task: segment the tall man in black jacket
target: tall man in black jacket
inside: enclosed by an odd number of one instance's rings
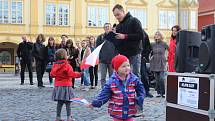
[[[24,83],[24,79],[25,77],[24,75],[26,66],[26,64],[29,72],[30,85],[33,85],[33,81],[32,66],[32,49],[33,43],[29,42],[28,41],[26,36],[24,34],[22,37],[22,41],[23,42],[19,43],[17,51],[17,55],[19,58],[21,66],[21,74],[20,72],[21,80],[21,85],[25,84]]]
[[[121,5],[117,4],[118,5],[115,5],[113,9],[113,13],[115,17],[119,22],[119,23],[116,27],[116,31],[117,35],[116,36],[115,45],[120,54],[127,56],[129,59],[133,73],[140,77],[141,58],[142,43],[143,37],[143,31],[141,23],[137,18],[133,17],[132,16],[129,12],[126,14],[123,7]]]

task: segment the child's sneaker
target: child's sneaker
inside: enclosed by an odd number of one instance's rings
[[[143,111],[144,110],[138,110],[136,114],[135,113],[134,117],[140,117],[144,116]]]

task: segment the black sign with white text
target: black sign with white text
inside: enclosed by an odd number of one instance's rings
[[[179,82],[179,87],[182,88],[194,89],[197,90],[197,84],[195,83],[181,82]]]

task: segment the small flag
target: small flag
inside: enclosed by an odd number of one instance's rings
[[[78,104],[85,105],[89,104],[89,103],[86,99],[78,98],[73,98],[71,99],[70,100],[70,101]]]
[[[96,48],[86,59],[81,62],[80,67],[82,69],[84,69],[93,66],[91,67],[96,67],[94,66],[99,64],[99,54],[102,47],[105,42],[104,42]]]

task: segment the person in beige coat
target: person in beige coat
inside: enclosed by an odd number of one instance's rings
[[[156,81],[156,90],[158,95],[155,97],[164,97],[165,91],[164,81],[165,79],[165,73],[167,69],[167,62],[166,53],[168,49],[168,45],[163,41],[163,37],[161,33],[158,31],[157,31],[154,36],[155,42],[151,44],[152,51],[150,55],[150,69],[154,74]]]
[[[83,69],[82,72],[83,73],[81,77],[81,86],[80,88],[85,91],[88,91],[89,89],[88,85],[89,86],[90,85],[89,80],[89,68],[85,69]],[[84,39],[81,43],[82,48],[81,48],[79,56],[81,62],[83,61],[90,55],[91,51],[87,44],[87,41],[85,40]]]

